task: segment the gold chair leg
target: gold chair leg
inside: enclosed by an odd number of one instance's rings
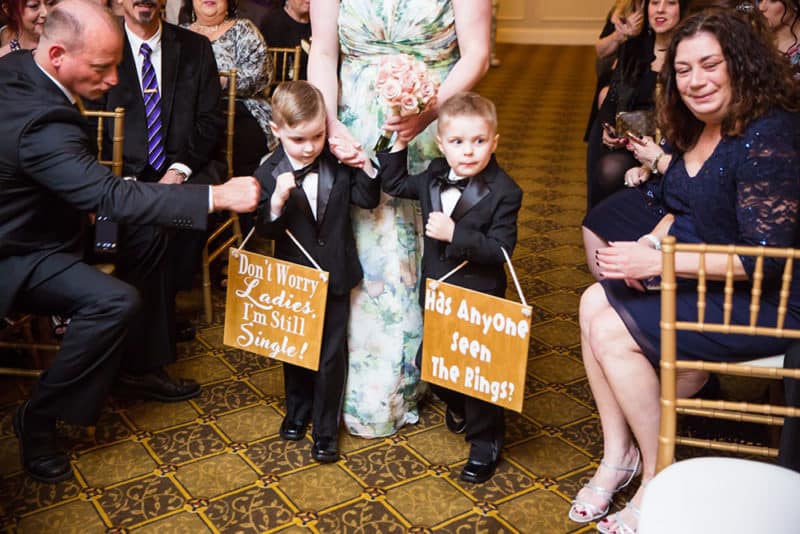
[[[209,324],[213,321],[213,314],[211,294],[210,267],[207,257],[207,252],[204,256],[202,265],[203,287],[203,293],[205,317],[206,322]]]

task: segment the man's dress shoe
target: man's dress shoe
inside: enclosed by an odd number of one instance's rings
[[[447,408],[445,416],[445,420],[446,426],[451,432],[458,434],[463,433],[465,429],[466,425],[465,417],[457,415],[456,413],[449,408]]]
[[[339,461],[339,455],[337,441],[335,438],[316,438],[312,448],[312,456],[317,462],[328,463]]]
[[[299,441],[305,437],[307,424],[304,422],[292,421],[285,417],[280,427],[280,435],[284,440],[295,441]]]
[[[157,400],[163,402],[176,402],[190,399],[199,395],[202,387],[195,381],[191,379],[173,378],[160,368],[142,375],[122,374],[117,378],[116,392],[128,397]]]
[[[55,422],[40,428],[36,428],[26,424],[25,412],[28,406],[27,400],[17,410],[13,419],[13,427],[19,441],[20,460],[25,470],[31,478],[41,482],[52,483],[71,478],[73,474],[69,460],[65,451],[58,446],[56,438]]]
[[[497,459],[487,463],[469,459],[462,471],[460,477],[462,480],[473,483],[482,483],[490,479],[494,474],[498,461]]]

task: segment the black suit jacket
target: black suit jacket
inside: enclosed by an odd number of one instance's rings
[[[50,257],[56,260],[47,263],[57,272],[81,260],[86,238],[86,212],[102,212],[120,222],[166,225],[187,228],[204,228],[207,218],[209,188],[203,186],[175,187],[120,180],[95,160],[85,128],[85,120],[60,89],[39,69],[29,51],[19,51],[0,59],[0,140],[0,229],[0,318],[7,312],[18,290],[24,284],[37,282],[29,279],[31,271],[44,259]],[[41,280],[47,279],[48,273],[37,272]]]
[[[380,198],[380,182],[378,178],[372,179],[361,170],[340,164],[326,146],[319,158],[319,177],[317,207],[318,218],[314,219],[305,194],[301,189],[293,189],[280,217],[274,221],[270,220],[270,200],[276,186],[277,177],[284,172],[292,172],[292,167],[280,145],[254,174],[260,182],[262,189],[258,212],[257,229],[262,235],[275,240],[275,257],[307,266],[313,266],[285,233],[288,228],[323,269],[329,272],[329,292],[334,295],[345,295],[361,280],[363,273],[357,254],[350,216],[350,205],[371,209],[378,205]]]
[[[425,237],[422,270],[423,278],[439,279],[465,260],[470,261],[466,266],[446,280],[447,283],[502,297],[506,288],[505,261],[501,247],[511,256],[516,243],[517,233],[517,215],[521,206],[522,192],[515,182],[497,165],[494,155],[486,168],[470,180],[451,214],[455,227],[452,244]],[[434,178],[450,171],[445,158],[434,159],[424,172],[410,176],[407,170],[407,150],[394,153],[382,152],[378,154],[384,191],[389,195],[420,200],[424,223],[433,211],[442,211],[440,186]],[[424,283],[420,295],[420,302],[424,303]]]
[[[167,166],[177,162],[185,164],[195,172],[202,171],[217,153],[224,135],[224,120],[220,102],[220,85],[217,65],[210,43],[206,37],[162,21],[161,50],[161,72],[160,83],[162,134],[164,140]],[[119,82],[105,97],[91,106],[111,110],[119,106],[125,108],[124,149],[123,175],[139,176],[148,181],[160,178],[144,172],[148,165],[146,118],[142,92],[131,45],[124,33],[123,59],[119,67]],[[110,154],[112,131],[106,131],[104,152]]]

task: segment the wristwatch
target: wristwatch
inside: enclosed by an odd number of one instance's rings
[[[652,244],[655,250],[660,251],[662,247],[661,246],[661,240],[656,236],[652,234],[648,233],[641,236],[640,239],[644,238]]]
[[[659,172],[658,167],[658,163],[660,160],[665,154],[665,153],[662,149],[657,156],[654,159],[651,165],[651,170],[654,174],[658,174]]]

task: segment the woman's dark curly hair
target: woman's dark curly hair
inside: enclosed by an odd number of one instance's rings
[[[179,13],[178,19],[180,24],[195,22],[196,18],[192,0],[183,0]],[[238,0],[227,0],[227,18],[236,18],[238,11]]]
[[[781,55],[767,37],[752,30],[746,21],[732,13],[716,9],[702,12],[688,18],[679,25],[667,51],[664,64],[659,74],[660,92],[657,96],[656,105],[659,125],[664,136],[681,153],[693,147],[705,125],[687,107],[677,89],[675,70],[676,49],[683,40],[704,32],[713,35],[721,46],[731,85],[732,101],[727,114],[722,123],[722,134],[726,136],[740,135],[751,122],[775,107],[797,112],[800,95],[788,61]]]

